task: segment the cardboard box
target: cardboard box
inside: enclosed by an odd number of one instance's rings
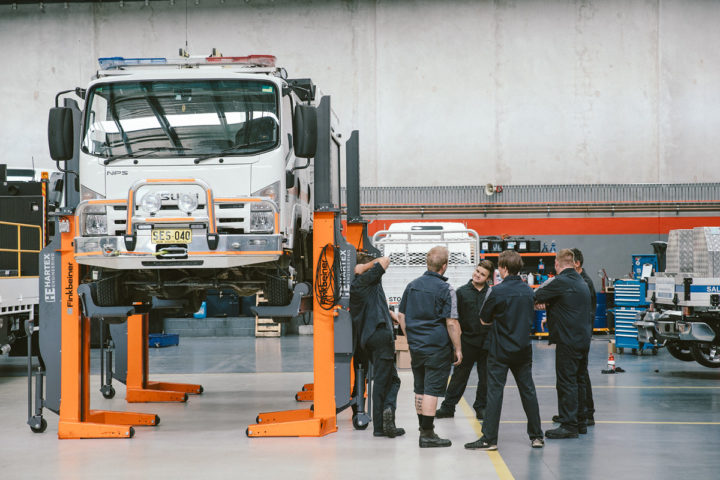
[[[409,351],[396,351],[396,367],[399,369],[407,369],[411,368],[411,357]]]
[[[395,342],[395,350],[398,351],[408,351],[409,349],[408,343],[407,341],[407,337],[403,336],[397,336]]]

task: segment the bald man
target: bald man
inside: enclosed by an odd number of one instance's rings
[[[536,303],[546,305],[550,343],[556,343],[556,381],[560,426],[545,432],[547,438],[555,439],[576,438],[587,431],[585,404],[585,377],[592,332],[592,326],[588,321],[591,308],[590,292],[586,283],[576,271],[574,253],[569,249],[561,249],[556,256],[555,262],[556,278],[536,290],[534,296]]]
[[[460,364],[462,360],[461,341],[461,331],[458,319],[456,294],[443,275],[448,267],[449,250],[443,246],[436,246],[429,251],[426,258],[427,270],[424,274],[407,285],[400,303],[398,319],[402,329],[408,339],[414,382],[415,404],[420,426],[419,447],[424,448],[451,446],[451,440],[439,437],[434,431],[434,419],[437,407],[438,397],[444,397],[451,366]]]

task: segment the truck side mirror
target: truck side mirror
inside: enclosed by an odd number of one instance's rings
[[[48,139],[50,155],[53,160],[60,161],[67,161],[72,159],[74,154],[73,147],[73,122],[72,109],[67,107],[56,107],[50,109],[48,124]]]
[[[315,157],[317,142],[317,111],[315,107],[307,105],[296,105],[293,121],[293,147],[295,151],[295,156],[303,158],[310,158]]]

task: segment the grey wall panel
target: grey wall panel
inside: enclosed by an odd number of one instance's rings
[[[57,91],[85,84],[96,69],[97,56],[173,56],[187,42],[192,54],[208,54],[214,46],[227,55],[274,53],[293,76],[311,76],[332,101],[345,134],[356,128],[361,131],[362,185],[377,186],[516,184],[671,183],[720,181],[716,152],[720,151],[719,112],[720,44],[720,3],[700,0],[646,0],[444,1],[416,0],[378,1],[204,0],[186,3],[184,1],[119,2],[54,4],[0,5],[0,39],[7,68],[0,69],[0,147],[10,167],[51,166],[46,144],[47,112]]]

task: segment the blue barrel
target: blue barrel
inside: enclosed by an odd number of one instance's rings
[[[542,322],[546,317],[546,311],[544,310],[536,310],[535,313],[535,319],[533,329],[535,333],[547,332],[547,328],[543,329],[542,326]]]
[[[606,293],[597,293],[597,300],[593,328],[607,328],[607,318],[606,297]]]

